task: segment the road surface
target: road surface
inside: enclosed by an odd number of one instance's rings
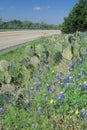
[[[53,35],[62,33],[58,30],[30,30],[28,31],[16,31],[4,32],[0,32],[0,51],[10,48],[14,47],[21,44],[26,43],[30,41],[35,40],[41,37]]]

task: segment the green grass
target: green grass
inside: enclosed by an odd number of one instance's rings
[[[1,129],[2,127],[6,130],[86,130],[87,128],[87,72],[87,63],[86,50],[87,46],[86,41],[86,34],[82,35],[81,33],[82,37],[79,43],[82,48],[83,61],[78,60],[78,64],[74,58],[74,65],[72,60],[70,61],[63,59],[60,60],[55,62],[54,56],[59,50],[62,54],[64,48],[66,48],[66,52],[69,44],[68,43],[64,35],[54,37],[54,36],[47,38],[43,38],[33,42],[33,46],[34,44],[35,45],[35,49],[41,61],[40,63],[35,63],[31,65],[30,62],[31,55],[33,55],[34,51],[34,46],[31,48],[32,44],[25,46],[20,47],[14,50],[13,49],[13,54],[12,56],[12,52],[6,53],[8,54],[1,55],[1,59],[9,60],[9,65],[5,66],[3,66],[3,71],[1,74],[0,81],[2,83],[2,87],[4,87],[4,84],[6,85],[6,82],[4,83],[3,73],[8,73],[7,78],[5,74],[4,78],[8,79],[8,75],[12,78],[12,81],[8,80],[11,86],[15,88],[14,93],[14,95],[9,95],[12,94],[8,89],[8,93],[3,93],[3,95],[0,95],[1,101],[0,110],[2,110],[0,113],[0,119],[2,119]],[[49,51],[49,55],[47,61],[47,63],[44,63],[45,57],[45,52],[44,54],[45,49]],[[56,55],[56,60],[58,60],[59,55]],[[68,52],[67,51],[67,56],[69,57]],[[78,48],[75,48],[75,52],[76,50]],[[16,59],[16,62],[13,61]]]
[[[36,44],[36,45],[41,43],[41,42],[43,38],[39,39],[35,41],[32,41],[24,45],[20,45],[16,47],[15,47],[12,49],[7,49],[1,52],[0,53],[0,60],[4,60],[2,59],[6,60],[10,61],[8,60],[14,60],[14,59],[18,61],[19,60],[23,58],[24,57],[25,49],[27,45],[32,45]]]

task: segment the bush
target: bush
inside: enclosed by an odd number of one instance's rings
[[[55,63],[60,62],[61,58],[62,60],[62,56],[61,52],[55,52],[53,59]]]

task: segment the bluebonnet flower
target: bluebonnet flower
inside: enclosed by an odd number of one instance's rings
[[[62,92],[61,91],[59,98],[60,101],[63,101],[65,98],[65,94]]]
[[[60,73],[60,77],[63,76],[63,72],[61,70]]]
[[[84,87],[87,92],[87,82],[85,81],[84,83]]]
[[[48,95],[46,94],[44,94],[45,99],[48,100]]]
[[[67,83],[66,85],[66,89],[67,91],[70,87],[69,83]]]
[[[56,95],[54,93],[52,96],[52,99],[56,99]]]
[[[47,70],[50,71],[50,66],[46,65]]]
[[[43,70],[41,68],[39,71],[40,74],[43,74]]]
[[[69,82],[68,81],[67,77],[63,79],[63,82],[65,83]]]
[[[24,104],[25,107],[28,108],[30,107],[30,103],[27,99]]]
[[[83,73],[87,76],[87,72]]]
[[[11,63],[9,66],[10,69],[13,69],[14,67],[13,63],[12,65]]]
[[[68,73],[68,75],[71,75],[71,72],[69,68]]]
[[[41,81],[41,77],[38,77],[38,81]]]
[[[3,114],[5,112],[4,109],[5,108],[0,108],[0,114]]]
[[[58,74],[57,73],[55,77],[58,81],[60,79]]]
[[[33,97],[34,95],[34,89],[30,89],[29,92],[30,96]]]
[[[47,84],[46,88],[50,93],[52,90],[52,89],[49,84]]]
[[[87,73],[84,68],[81,68],[82,73],[86,75],[87,77]]]
[[[73,82],[73,77],[71,75],[69,78],[69,82]]]
[[[38,84],[34,84],[35,88],[35,90],[39,90],[39,89],[41,85],[39,82]]]
[[[70,65],[71,69],[72,68],[75,66],[75,62],[73,58],[72,61]]]
[[[85,118],[87,117],[87,113],[85,109],[82,109],[81,111],[81,115],[84,119]]]
[[[15,99],[14,97],[10,99],[8,103],[9,105],[13,104],[16,100],[16,97]]]
[[[59,82],[58,83],[59,87],[63,88],[62,87],[64,86],[63,83]]]
[[[78,78],[82,78],[80,77],[82,76],[80,72],[78,75]]]
[[[83,57],[80,59],[80,64],[82,64],[84,60]]]
[[[84,68],[81,68],[81,72],[84,73],[85,72]]]
[[[81,88],[82,86],[81,82],[78,86],[78,88]]]
[[[39,107],[37,111],[39,115],[40,114],[43,112],[43,111],[41,107]]]

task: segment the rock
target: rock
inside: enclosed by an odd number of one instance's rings
[[[33,56],[32,58],[31,56],[30,62],[32,65],[37,64],[41,63],[40,62],[39,58],[37,56]]]
[[[1,60],[0,63],[0,71],[3,71],[4,72],[8,70],[9,63],[7,63],[9,62],[5,60]]]

